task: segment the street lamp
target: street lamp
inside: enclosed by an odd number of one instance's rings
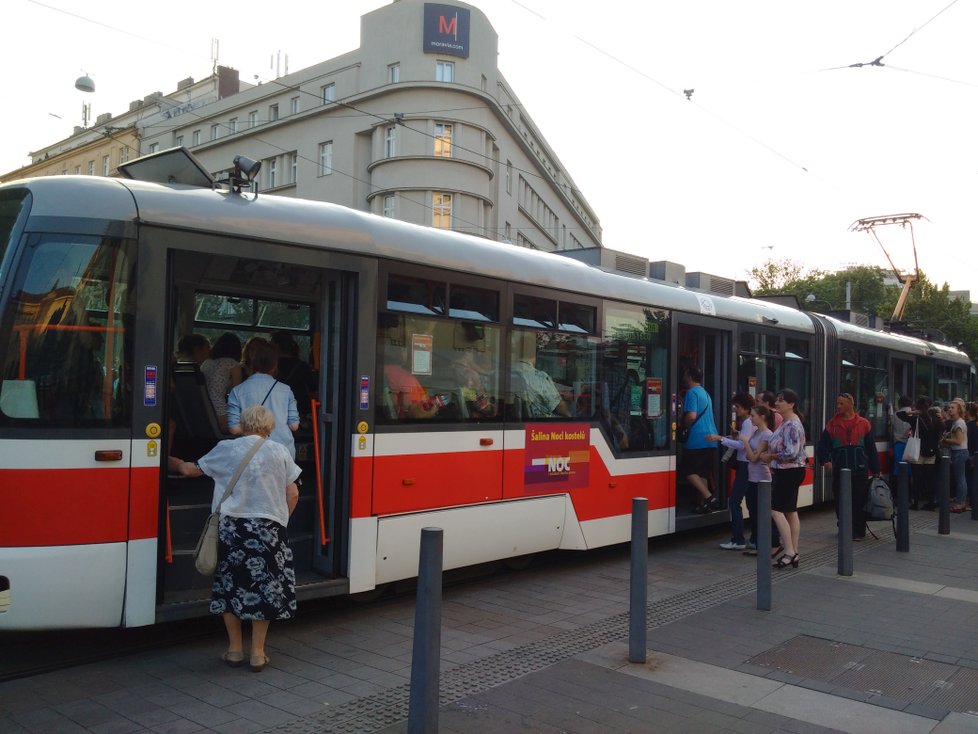
[[[805,299],[806,303],[811,305],[820,302],[826,305],[828,311],[833,311],[834,309],[830,303],[822,299],[817,298],[814,293],[809,293]]]

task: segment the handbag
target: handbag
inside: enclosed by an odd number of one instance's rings
[[[914,423],[914,430],[912,434],[907,440],[903,455],[903,461],[910,463],[918,463],[921,456],[921,441],[918,434],[919,424],[919,420]]]
[[[220,512],[221,505],[231,494],[244,469],[267,439],[263,437],[250,449],[234,472],[215,511],[210,514],[207,519],[194,551],[195,569],[201,574],[207,576],[213,575],[216,569],[218,560],[218,547]]]

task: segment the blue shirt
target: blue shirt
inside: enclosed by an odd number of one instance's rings
[[[262,404],[271,411],[275,419],[275,427],[269,438],[286,447],[294,460],[295,454],[295,445],[290,425],[297,425],[299,421],[296,399],[291,389],[287,384],[277,381],[270,374],[256,373],[232,389],[228,397],[227,417],[229,430],[239,426],[241,412],[248,407]]]
[[[683,413],[696,412],[696,418],[690,428],[689,438],[685,445],[689,449],[699,449],[715,447],[716,443],[706,441],[706,435],[718,433],[713,416],[712,400],[706,390],[698,385],[686,391],[683,407]]]

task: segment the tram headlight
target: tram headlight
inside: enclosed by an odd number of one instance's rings
[[[242,177],[246,178],[249,182],[254,180],[261,168],[261,161],[256,161],[241,155],[234,157],[235,178],[239,179]]]

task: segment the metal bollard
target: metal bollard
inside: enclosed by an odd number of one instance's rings
[[[648,557],[648,498],[632,498],[630,586],[629,645],[629,663],[645,663],[647,658],[647,579]]]
[[[978,520],[978,452],[971,454],[972,469],[969,481],[969,493],[971,505],[971,520]]]
[[[763,481],[758,484],[757,515],[755,526],[757,550],[757,576],[756,609],[770,611],[772,607],[772,592],[771,585],[772,563],[770,556],[771,540],[771,481]]]
[[[939,473],[938,484],[939,506],[939,518],[938,533],[942,535],[950,535],[950,457],[942,454],[939,458]]]
[[[837,574],[843,576],[853,576],[852,507],[851,469],[842,469],[840,473],[838,505],[839,509],[838,520],[838,561]]]
[[[901,552],[909,552],[909,479],[910,465],[906,462],[902,462],[899,466],[898,482],[896,551]]]
[[[428,527],[421,530],[418,584],[410,684],[408,730],[409,734],[436,734],[438,729],[442,580],[443,546],[443,529]]]

